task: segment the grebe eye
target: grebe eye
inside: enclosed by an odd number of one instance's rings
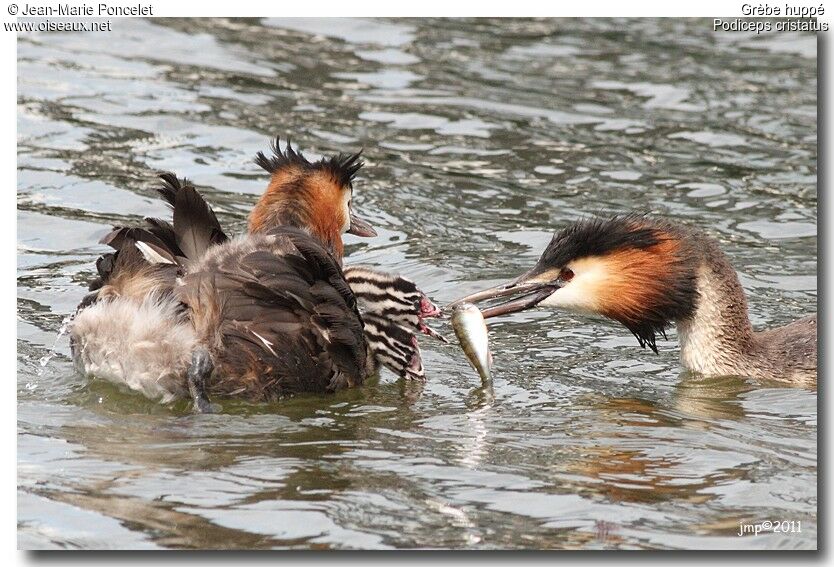
[[[574,276],[574,272],[568,268],[562,268],[559,275],[559,279],[566,282],[571,281],[571,280]]]

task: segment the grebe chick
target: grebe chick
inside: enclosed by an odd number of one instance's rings
[[[707,375],[736,375],[815,386],[817,373],[817,316],[813,314],[781,327],[755,332],[749,320],[746,296],[735,271],[715,240],[697,229],[664,219],[633,214],[629,215],[581,220],[556,233],[534,267],[511,282],[461,298],[451,305],[514,296],[518,298],[482,310],[485,317],[492,317],[538,306],[561,308],[582,313],[599,314],[619,322],[633,333],[641,346],[657,352],[656,339],[671,324],[677,325],[681,362],[686,369]]]
[[[425,319],[439,316],[442,312],[412,281],[404,277],[383,272],[365,266],[349,266],[344,268],[344,276],[356,298],[363,322],[366,339],[369,345],[368,358],[368,373],[375,373],[380,365],[384,365],[404,378],[425,380],[421,354],[415,332],[435,337],[446,343],[445,339],[425,324]]]

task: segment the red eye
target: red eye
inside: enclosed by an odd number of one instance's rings
[[[559,279],[566,282],[570,281],[574,276],[574,272],[571,270],[567,268],[562,268],[559,275]]]

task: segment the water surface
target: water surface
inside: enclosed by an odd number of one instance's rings
[[[491,325],[496,362],[493,390],[484,389],[456,346],[422,340],[429,381],[423,386],[399,381],[387,372],[365,387],[331,396],[301,396],[264,406],[224,401],[221,415],[191,416],[185,403],[163,406],[75,373],[60,329],[83,295],[109,226],[169,214],[155,195],[154,173],[169,169],[196,181],[230,231],[238,232],[267,180],[251,161],[274,134],[288,135],[311,156],[364,147],[367,164],[356,184],[355,204],[380,231],[378,239],[348,239],[348,262],[375,265],[413,277],[438,303],[515,275],[532,264],[554,230],[590,211],[653,211],[701,227],[718,238],[741,274],[755,326],[780,324],[817,309],[816,46],[814,35],[713,34],[708,20],[160,20],[118,19],[109,34],[30,34],[18,40],[18,529],[22,548],[709,548],[814,549],[817,535],[817,392],[755,383],[739,378],[704,379],[680,373],[674,331],[656,356],[641,349],[627,330],[601,320],[545,311],[514,315]],[[801,521],[801,533],[738,537],[739,522]]]

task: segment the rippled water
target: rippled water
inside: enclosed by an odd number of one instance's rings
[[[554,230],[586,212],[652,210],[701,227],[719,238],[742,276],[756,326],[782,323],[816,309],[816,43],[813,35],[713,34],[709,20],[392,21],[372,20],[119,20],[110,34],[21,34],[18,44],[18,284],[18,527],[22,548],[412,548],[815,548],[817,532],[817,392],[680,374],[673,332],[658,356],[639,349],[627,330],[601,320],[544,311],[515,315],[491,325],[497,367],[492,391],[484,389],[457,347],[423,340],[428,382],[423,388],[385,374],[365,387],[331,396],[301,396],[266,406],[224,402],[221,415],[191,416],[185,403],[164,407],[75,374],[60,327],[82,297],[109,225],[169,214],[154,193],[154,172],[171,169],[194,180],[215,206],[222,223],[238,232],[267,179],[251,162],[273,134],[288,135],[312,155],[364,147],[368,164],[356,186],[356,203],[381,233],[377,239],[349,239],[349,263],[369,263],[410,275],[439,303],[514,275],[534,261]],[[737,537],[740,522],[801,521],[801,533]]]

